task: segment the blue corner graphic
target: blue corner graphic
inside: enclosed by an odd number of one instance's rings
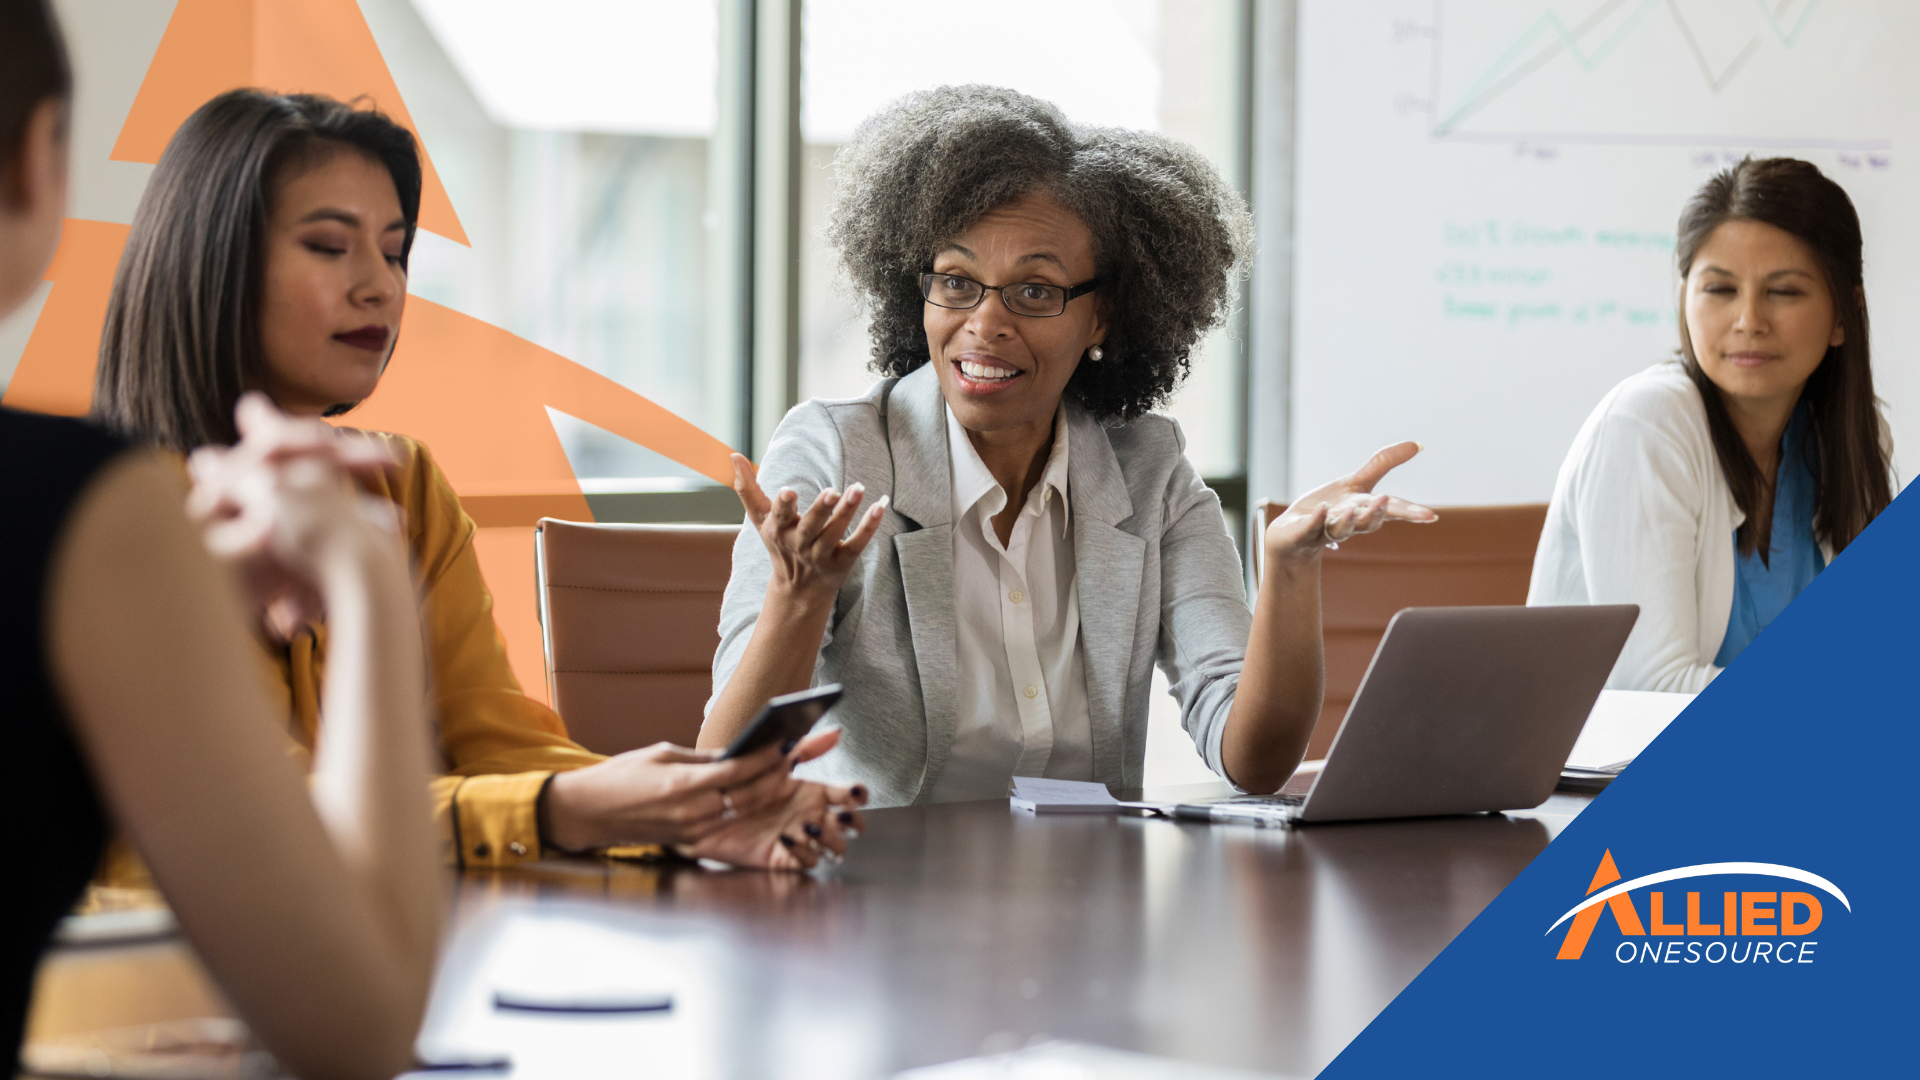
[[[1920,657],[1920,501],[1910,494],[1897,499],[1845,552],[1320,1075],[1330,1080],[1382,1076],[1758,1076],[1915,1075],[1910,1024],[1920,1003],[1917,981],[1915,788],[1920,771]]]

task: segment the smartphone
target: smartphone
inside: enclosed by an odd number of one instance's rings
[[[804,736],[842,695],[842,688],[838,683],[772,698],[722,755],[722,761],[750,754],[772,744],[798,740]]]

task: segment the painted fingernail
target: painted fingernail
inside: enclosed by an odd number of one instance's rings
[[[852,796],[864,804],[868,798],[868,793],[864,785],[856,784],[851,789]]]
[[[842,811],[836,816],[839,823],[844,826],[852,826],[855,820],[853,814],[849,811]]]
[[[851,497],[858,495],[864,495],[865,491],[864,484],[857,482],[846,490],[846,496]]]
[[[811,822],[803,823],[803,830],[810,838],[819,839],[823,834],[821,828],[817,825]]]
[[[861,835],[861,831],[856,828],[849,827],[843,830],[842,834],[848,840],[855,840],[859,839]]]
[[[782,743],[781,752],[783,756],[792,752],[797,744],[797,740],[790,739]]]
[[[788,849],[792,849],[796,846],[796,842],[785,834],[781,834],[778,838],[780,843]]]

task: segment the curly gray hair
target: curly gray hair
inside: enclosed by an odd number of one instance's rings
[[[904,375],[930,360],[917,275],[930,271],[937,248],[993,209],[1034,191],[1045,191],[1078,215],[1091,233],[1109,326],[1105,363],[1079,365],[1066,391],[1102,422],[1125,422],[1163,404],[1189,372],[1191,352],[1201,336],[1228,315],[1232,281],[1245,265],[1251,246],[1251,220],[1244,203],[1197,150],[1153,133],[1073,124],[1053,105],[1009,89],[973,85],[916,92],[897,100],[863,122],[833,160],[837,182],[825,232],[872,322],[873,368],[884,376]]]

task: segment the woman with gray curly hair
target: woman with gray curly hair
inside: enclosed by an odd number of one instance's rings
[[[1323,682],[1318,559],[1324,546],[1397,520],[1432,520],[1432,511],[1370,492],[1383,475],[1418,451],[1412,442],[1384,449],[1356,473],[1303,496],[1264,533],[1268,569],[1251,612],[1219,502],[1187,461],[1179,425],[1157,412],[1187,373],[1192,348],[1228,311],[1231,279],[1248,254],[1251,222],[1241,201],[1191,148],[1149,133],[1072,125],[1052,105],[1009,90],[972,86],[913,93],[866,120],[836,159],[838,188],[827,232],[872,318],[874,368],[884,377],[860,398],[800,404],[779,425],[758,470],[736,454],[736,484],[753,526],[736,544],[702,746],[725,745],[768,697],[827,682],[843,683],[841,749],[812,768],[873,787],[872,806],[1004,797],[1013,775],[1141,784],[1152,664],[1165,668],[1188,732],[1212,769],[1248,791],[1278,789],[1297,766],[1320,708]]]

